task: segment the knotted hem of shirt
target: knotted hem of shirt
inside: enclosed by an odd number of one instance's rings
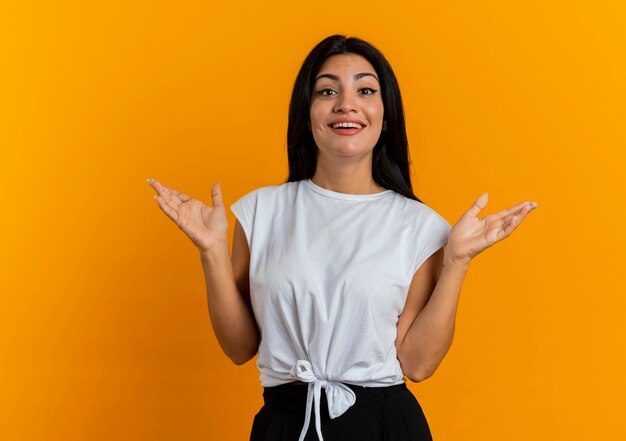
[[[315,426],[319,441],[323,441],[321,426],[320,410],[321,388],[325,388],[328,406],[328,410],[330,418],[335,418],[346,412],[356,401],[356,394],[348,387],[340,382],[325,380],[317,378],[314,373],[310,362],[306,360],[298,360],[291,369],[291,374],[298,379],[308,383],[308,387],[306,407],[306,414],[303,428],[298,441],[303,441],[309,428],[311,411],[312,406],[314,406],[315,420]]]

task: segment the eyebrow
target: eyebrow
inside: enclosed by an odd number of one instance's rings
[[[319,79],[324,78],[328,78],[335,81],[339,81],[339,77],[335,75],[331,74],[320,74],[315,78],[314,83],[318,81]],[[367,76],[371,76],[377,80],[378,81],[379,81],[376,75],[372,73],[368,72],[362,72],[355,75],[353,79],[357,80]]]

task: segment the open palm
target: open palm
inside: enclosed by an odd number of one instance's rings
[[[538,206],[535,202],[523,202],[498,213],[489,215],[479,219],[478,214],[486,207],[489,193],[485,193],[478,198],[474,204],[459,220],[451,230],[446,250],[450,253],[451,261],[468,264],[472,258],[497,242],[509,236],[521,223],[529,212]]]
[[[219,181],[213,186],[212,193],[213,207],[208,206],[201,202],[185,194],[168,187],[153,179],[148,179],[148,183],[157,191],[155,198],[162,211],[188,236],[201,252],[209,252],[217,244],[227,241],[228,224]]]

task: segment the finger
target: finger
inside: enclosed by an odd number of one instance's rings
[[[531,211],[539,205],[535,202],[523,202],[498,214],[501,215],[504,213],[508,213],[505,216],[500,218],[502,222],[501,228],[496,235],[496,240],[499,241],[509,236],[522,222]]]
[[[531,203],[524,201],[514,206],[497,213],[497,215],[501,217],[505,217],[516,212],[520,212]]]
[[[512,213],[516,212],[527,214],[531,212],[531,211],[539,206],[536,202],[529,202],[525,201],[499,213],[498,214],[499,216],[504,217]]]
[[[193,198],[183,193],[173,189],[170,189],[173,196],[177,197],[179,199],[183,202],[185,202]]]
[[[154,187],[157,191],[159,195],[165,198],[169,197],[171,202],[175,202],[179,203],[182,202],[186,202],[192,198],[189,196],[172,188],[166,186],[162,184],[158,181],[154,179],[147,179],[148,183]],[[172,197],[178,198],[178,200],[171,200]]]
[[[523,209],[516,213],[509,215],[507,219],[503,219],[502,229],[498,232],[498,236],[500,240],[505,238],[509,236],[521,223],[528,213],[528,210]]]
[[[157,195],[155,195],[155,199],[159,204],[160,208],[169,216],[176,216],[171,219],[175,220],[177,217],[177,209],[181,202],[175,198],[172,194],[172,189],[162,184],[158,181],[154,179],[147,179],[147,182],[157,191]]]
[[[184,201],[185,201],[191,198],[185,194],[178,191],[170,187],[168,187],[156,180],[147,181],[154,187],[161,196],[168,195],[177,197]]]
[[[178,214],[176,210],[171,206],[168,203],[164,198],[158,195],[155,195],[154,197],[158,204],[160,208],[169,218],[175,222],[177,222],[178,218]]]
[[[158,180],[154,180],[151,184],[155,189],[160,197],[173,209],[177,212],[178,208],[182,202],[190,199],[190,197],[173,189],[162,184]]]
[[[155,179],[147,179],[148,182],[157,192],[162,197],[167,194],[171,194],[171,189],[168,187],[162,184],[158,181]]]
[[[508,220],[512,219],[512,222],[515,223],[515,226],[519,225],[522,221],[537,205],[534,203],[525,203],[517,210],[508,215],[509,219]]]
[[[488,200],[488,192],[485,192],[477,199],[473,205],[466,213],[466,215],[468,215],[472,217],[477,217],[480,212],[481,211],[486,207]]]
[[[218,182],[212,187],[212,193],[211,191],[213,206],[216,207],[222,207],[224,206],[223,201],[221,190],[221,184],[222,183]]]
[[[509,223],[504,223],[501,228],[498,232],[497,235],[497,239],[498,241],[502,240],[510,235],[516,227],[516,225],[512,222],[507,222]]]

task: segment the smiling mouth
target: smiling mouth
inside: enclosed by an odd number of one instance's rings
[[[339,123],[332,124],[329,126],[335,129],[360,129],[364,127],[360,124],[351,122],[343,122]]]
[[[358,125],[360,124],[355,124],[351,126],[342,126],[342,124],[335,124],[330,126],[330,131],[338,135],[343,136],[353,136],[359,134],[364,130],[364,126]]]

